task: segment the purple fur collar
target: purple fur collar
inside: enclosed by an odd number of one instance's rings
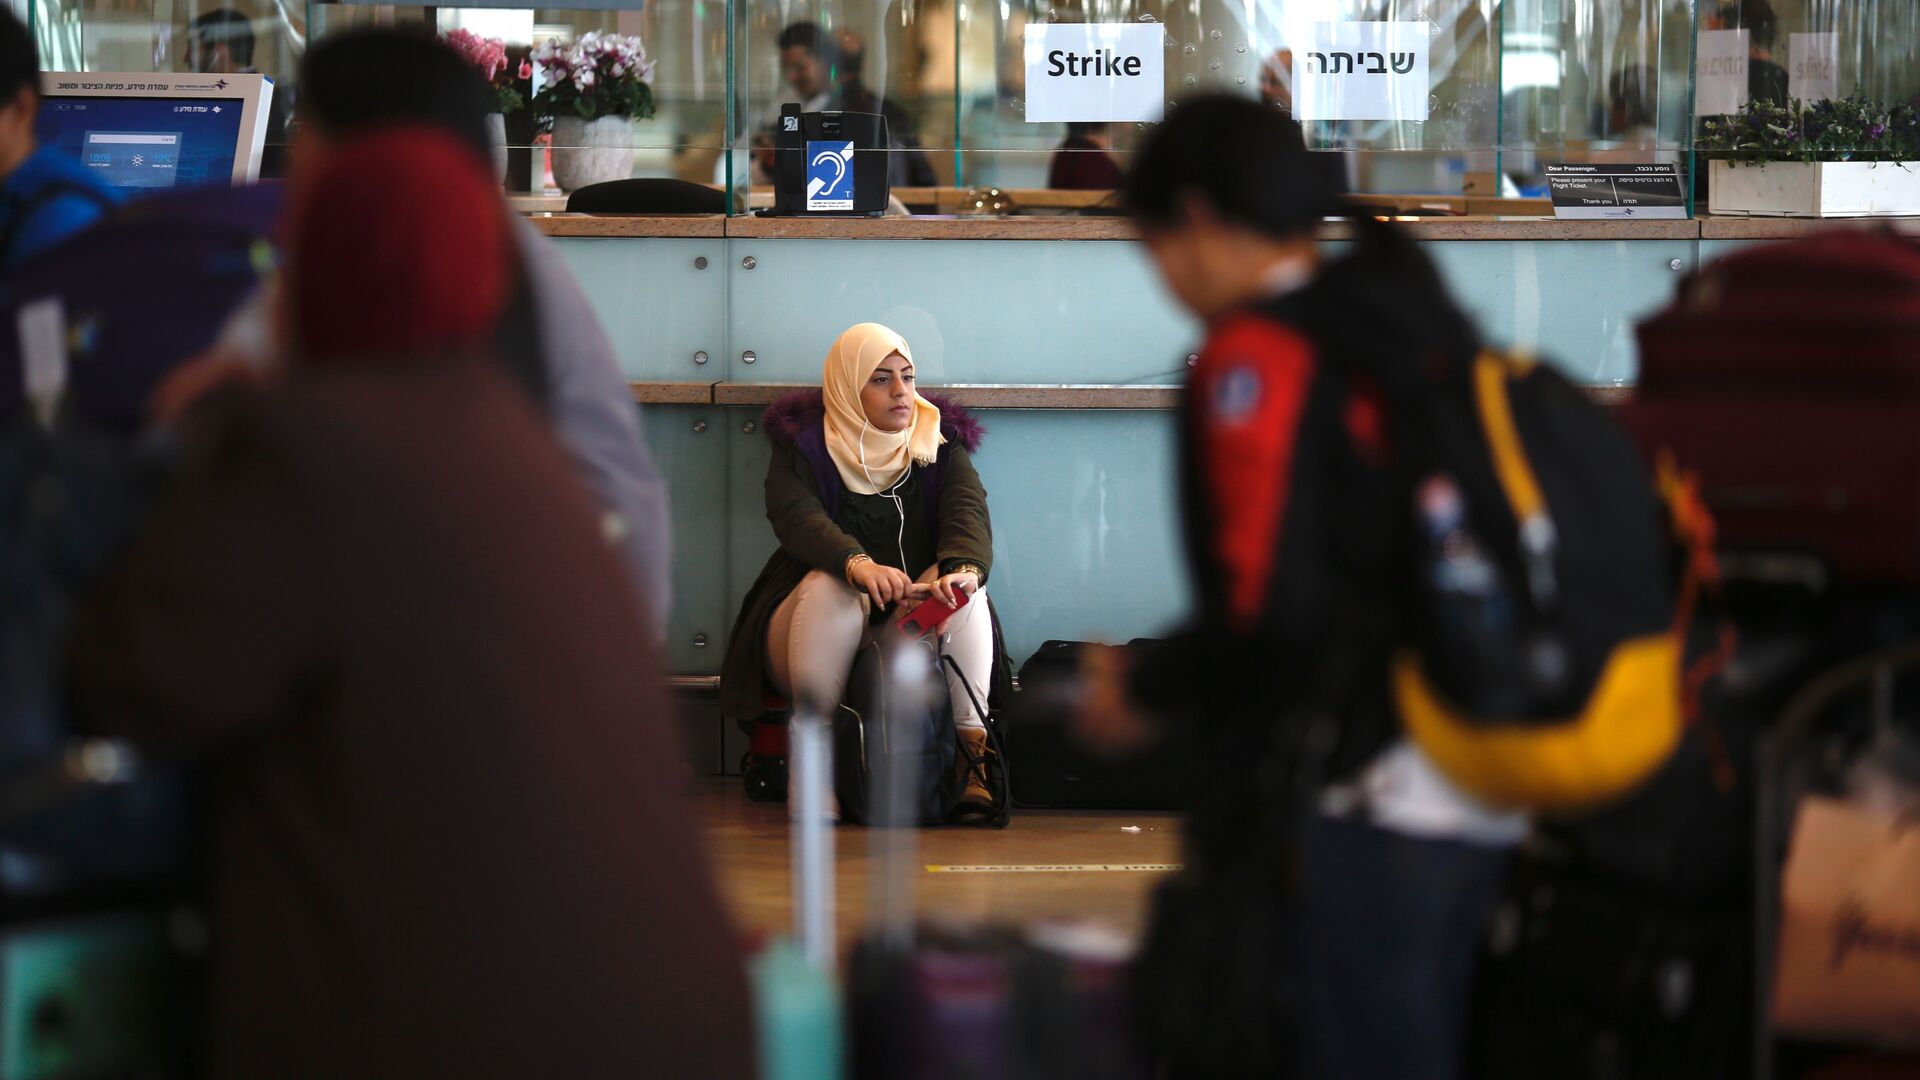
[[[785,394],[767,407],[761,420],[768,438],[780,443],[794,443],[803,432],[821,425],[825,413],[822,392],[818,389],[802,389]],[[931,392],[921,395],[941,411],[942,433],[948,441],[966,449],[969,454],[976,453],[986,433],[986,427],[962,405],[941,393]]]

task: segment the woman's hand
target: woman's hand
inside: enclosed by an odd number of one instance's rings
[[[979,589],[979,576],[972,572],[957,572],[939,577],[930,585],[932,595],[948,608],[958,608],[960,594],[972,595]]]
[[[1128,663],[1124,651],[1111,646],[1093,645],[1081,650],[1079,666],[1081,694],[1074,716],[1073,728],[1079,739],[1095,750],[1112,755],[1119,755],[1142,748],[1154,739],[1157,733],[1153,725],[1137,711],[1128,693]]]
[[[868,559],[862,559],[849,566],[847,573],[848,579],[855,589],[866,594],[876,607],[883,608],[909,598],[917,591],[913,581],[904,571],[885,566]]]

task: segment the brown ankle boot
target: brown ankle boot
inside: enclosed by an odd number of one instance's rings
[[[957,754],[956,766],[963,789],[953,811],[954,820],[961,823],[979,823],[991,819],[994,814],[994,796],[988,781],[988,763],[993,755],[985,728],[959,727],[957,731],[962,751]]]

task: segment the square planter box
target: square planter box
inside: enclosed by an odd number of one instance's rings
[[[1710,161],[1709,211],[1717,215],[1836,217],[1920,215],[1920,162],[1777,162],[1736,165],[1726,160]]]

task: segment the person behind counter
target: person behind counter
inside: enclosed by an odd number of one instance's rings
[[[131,738],[151,753],[202,760],[210,780],[211,1075],[218,1077],[655,1076],[749,1079],[753,1075],[750,1008],[739,952],[698,845],[680,757],[648,634],[590,502],[536,410],[483,351],[509,291],[513,242],[486,159],[432,129],[399,127],[341,144],[306,181],[290,223],[283,380],[224,384],[185,417],[183,470],[123,559],[75,620],[68,695],[83,730]]]
[[[865,47],[861,39],[847,31],[832,37],[814,22],[798,22],[785,27],[778,39],[781,75],[803,112],[846,111],[878,114],[886,117],[891,150],[889,157],[889,181],[893,186],[930,187],[939,181],[920,145],[914,120],[906,109],[869,89],[864,80]],[[754,159],[763,183],[770,182],[773,121],[769,121],[755,141],[760,150]]]
[[[1299,123],[1294,114],[1292,83],[1294,56],[1292,50],[1283,48],[1275,51],[1262,65],[1260,70],[1259,91],[1261,101]],[[1308,166],[1319,173],[1331,192],[1344,195],[1352,189],[1345,155],[1337,150],[1322,150],[1309,154]],[[1320,121],[1320,132],[1323,139],[1338,143],[1341,123]],[[1306,129],[1302,124],[1303,137]]]
[[[1778,18],[1769,0],[1721,0],[1702,9],[1701,30],[1748,30],[1748,90],[1750,99],[1778,105],[1787,105],[1790,87],[1789,75],[1785,67],[1774,61],[1772,51],[1778,42]]]
[[[1679,150],[1671,145],[1663,147],[1658,124],[1657,80],[1652,70],[1644,65],[1630,65],[1613,73],[1608,80],[1608,101],[1603,123],[1596,126],[1605,136],[1592,142],[1593,149],[1608,152],[1606,160],[1625,163],[1679,163]]]
[[[254,65],[256,39],[250,20],[242,13],[230,8],[218,8],[195,17],[189,25],[185,60],[190,71],[201,74],[251,74],[259,72]],[[275,80],[269,102],[267,126],[260,173],[265,178],[278,178],[285,174],[288,136],[287,126],[293,87],[285,80]]]
[[[728,719],[749,724],[763,712],[768,686],[817,715],[831,715],[843,698],[851,666],[871,614],[932,595],[952,605],[956,593],[972,593],[972,601],[943,627],[947,651],[961,671],[948,677],[957,735],[983,765],[990,753],[987,732],[961,677],[985,699],[1001,652],[985,586],[993,559],[986,493],[971,461],[984,430],[956,403],[918,394],[911,348],[899,334],[876,323],[854,325],[837,339],[824,364],[822,389],[791,394],[768,409],[763,424],[774,447],[765,483],[767,511],[780,545],[746,596],[731,635],[723,670],[722,711]],[[985,821],[993,813],[993,795],[982,767],[970,768],[961,754],[962,794],[956,820]]]
[[[1084,122],[1069,122],[1068,136],[1054,152],[1049,165],[1048,188],[1058,190],[1116,190],[1120,185],[1124,174],[1113,154],[1112,126],[1104,123]]]
[[[1474,956],[1512,845],[1525,833],[1525,818],[1488,811],[1457,791],[1402,734],[1390,705],[1387,671],[1398,613],[1396,504],[1381,395],[1349,372],[1472,361],[1479,340],[1421,249],[1392,226],[1344,207],[1310,160],[1297,126],[1275,109],[1236,97],[1203,97],[1172,112],[1137,154],[1124,192],[1147,249],[1170,292],[1205,324],[1207,339],[1185,393],[1181,469],[1187,552],[1197,600],[1187,628],[1131,663],[1117,650],[1088,650],[1080,730],[1110,744],[1146,739],[1157,716],[1188,715],[1198,757],[1186,862],[1189,888],[1232,899],[1221,907],[1163,906],[1139,968],[1145,1020],[1195,1014],[1192,999],[1222,1004],[1196,1023],[1224,1028],[1164,1034],[1163,1053],[1230,1047],[1234,1062],[1176,1060],[1171,1075],[1283,1075],[1311,1080],[1450,1080],[1460,1074]],[[1316,234],[1327,214],[1346,214],[1355,239],[1347,255],[1328,261]]]
[[[40,104],[38,51],[28,30],[10,10],[0,11],[0,272],[8,269],[93,224],[121,200],[118,194],[68,154],[37,144],[36,125]]]

